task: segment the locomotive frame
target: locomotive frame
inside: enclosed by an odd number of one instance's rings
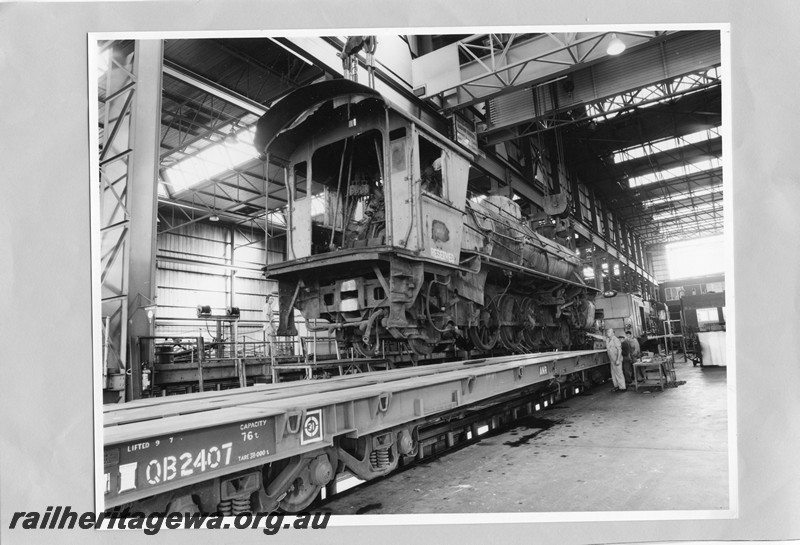
[[[285,210],[287,261],[265,267],[267,277],[278,281],[280,317],[277,335],[296,335],[293,309],[298,309],[308,322],[322,322],[320,328],[368,358],[376,353],[383,338],[405,343],[415,357],[436,353],[488,353],[497,347],[511,354],[585,346],[584,331],[594,326],[594,287],[586,285],[578,273],[580,262],[569,248],[536,232],[523,217],[519,205],[508,196],[481,194],[473,154],[438,134],[418,119],[397,108],[372,89],[349,80],[323,81],[294,91],[271,108],[258,122],[254,143],[266,162],[283,166],[287,199]]]

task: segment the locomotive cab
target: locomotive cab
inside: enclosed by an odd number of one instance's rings
[[[422,132],[417,123],[401,115],[372,90],[352,82],[339,80],[320,83],[298,91],[277,104],[258,124],[256,146],[274,163],[283,165],[286,205],[283,211],[287,225],[287,259],[292,260],[346,249],[391,246],[455,264],[460,244],[460,229],[463,219],[469,161]]]

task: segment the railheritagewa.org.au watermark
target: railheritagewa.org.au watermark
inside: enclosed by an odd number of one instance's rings
[[[274,535],[282,529],[325,529],[330,519],[331,513],[313,513],[303,512],[292,515],[274,512],[260,513],[242,513],[235,515],[188,513],[174,513],[154,512],[146,514],[141,512],[118,508],[98,513],[72,511],[70,506],[48,506],[44,512],[34,511],[15,511],[8,528],[14,530],[91,529],[141,530],[148,535],[154,535],[163,529],[261,529],[265,535]]]

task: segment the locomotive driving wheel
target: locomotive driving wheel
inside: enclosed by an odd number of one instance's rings
[[[499,315],[496,303],[492,301],[479,311],[478,325],[469,327],[468,334],[473,344],[479,349],[485,351],[489,351],[493,349],[497,343],[500,335],[500,330]]]
[[[522,336],[524,348],[529,351],[534,351],[539,349],[543,341],[543,334],[542,327],[537,324],[536,317],[536,307],[533,299],[529,297],[524,297],[520,305],[522,326]]]
[[[562,320],[559,324],[558,328],[559,338],[560,344],[563,349],[569,349],[571,345],[571,332],[569,324],[566,320]]]
[[[525,346],[530,350],[535,351],[540,349],[544,341],[544,331],[542,327],[535,327],[537,328],[523,329],[523,337],[525,342]]]
[[[509,350],[516,353],[522,353],[526,351],[523,342],[523,337],[522,324],[520,318],[522,316],[519,301],[516,297],[508,295],[503,295],[498,303],[500,319],[502,324],[499,329],[499,340],[504,347]]]
[[[558,349],[568,349],[571,344],[571,336],[569,324],[563,320],[556,325],[547,327],[544,330],[544,340],[551,348]]]
[[[560,348],[559,329],[555,326],[546,326],[543,330],[543,338],[544,342],[549,348],[558,349]]]

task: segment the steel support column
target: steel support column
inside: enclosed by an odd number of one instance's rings
[[[139,352],[139,337],[152,335],[154,314],[148,315],[148,310],[154,311],[156,293],[155,272],[158,169],[162,83],[163,42],[159,40],[138,40],[135,45],[133,71],[137,81],[137,92],[131,113],[130,138],[132,152],[129,167],[128,199],[130,216],[129,268],[128,277],[128,306],[129,372],[127,394],[128,400],[142,397],[142,365]]]
[[[104,73],[98,81],[99,91],[99,120],[101,124],[101,132],[99,160],[100,181],[99,192],[100,211],[101,269],[101,306],[103,330],[102,368],[103,372],[103,403],[115,403],[123,399],[128,365],[127,353],[128,275],[127,251],[129,238],[128,179],[130,155],[129,138],[130,113],[136,89],[136,81],[132,71],[132,55],[123,59],[110,43],[102,52],[109,58]]]

